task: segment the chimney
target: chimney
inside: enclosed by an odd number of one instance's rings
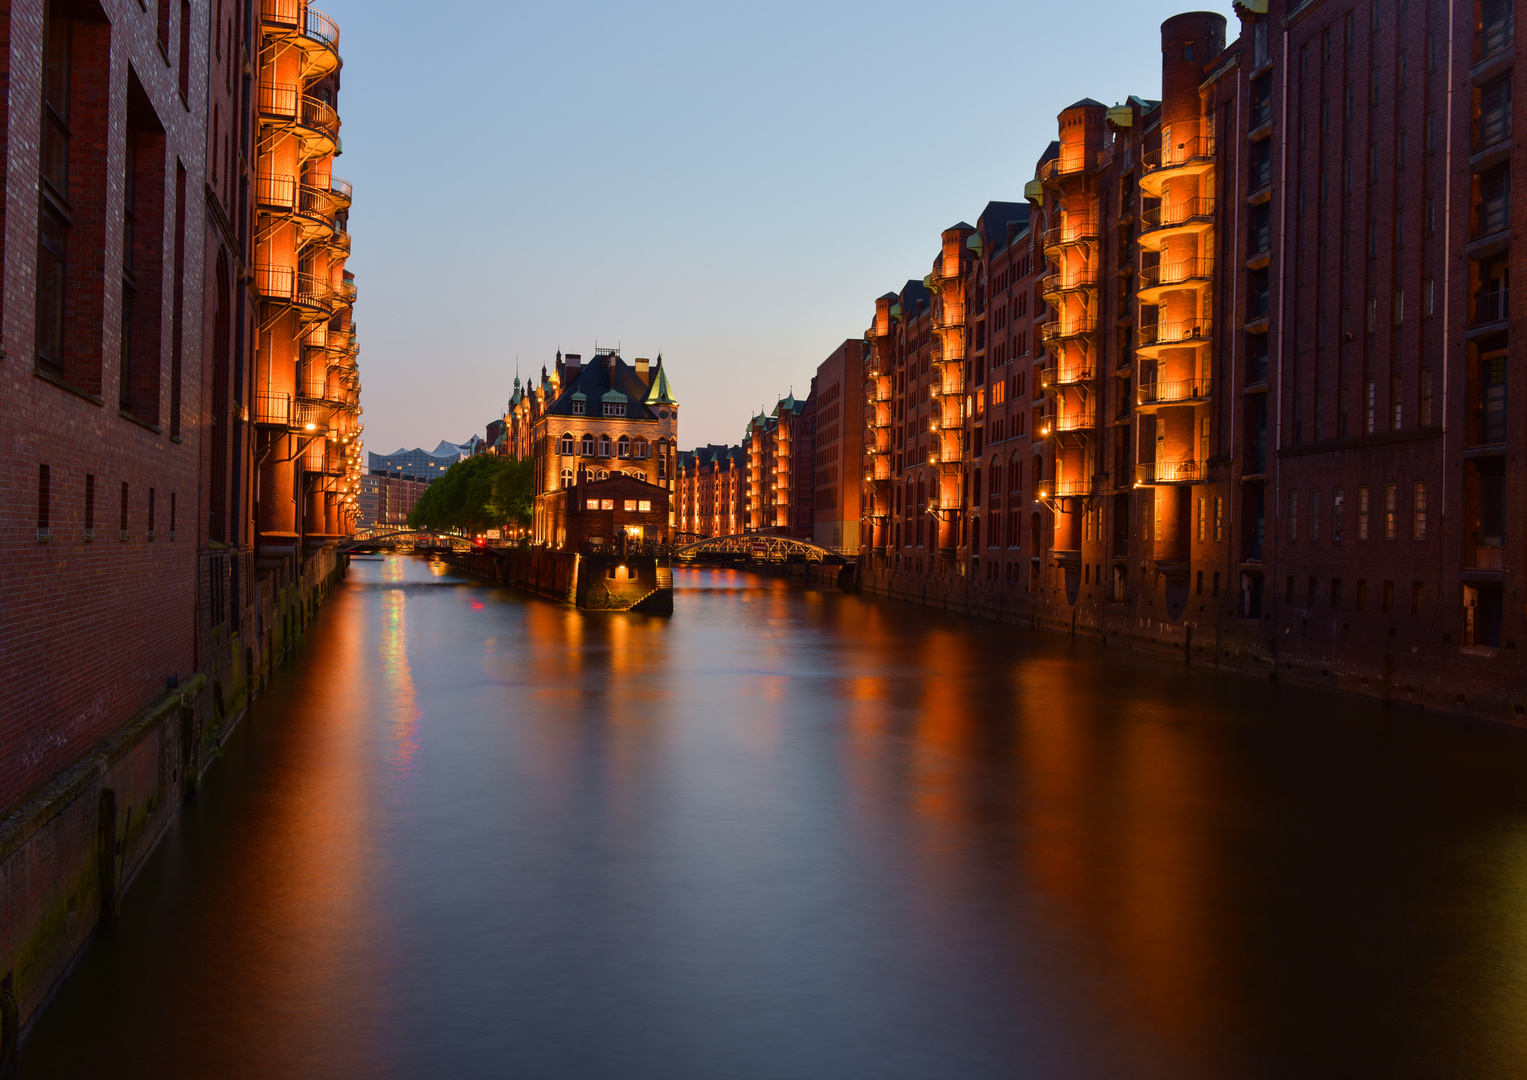
[[[568,353],[564,355],[563,360],[566,381],[570,382],[579,373],[581,366],[581,354]]]
[[[649,358],[637,357],[634,362],[634,368],[637,375],[646,385],[650,386],[651,380],[649,369]]]
[[[617,368],[618,354],[612,351],[606,354],[609,374],[612,380]]]

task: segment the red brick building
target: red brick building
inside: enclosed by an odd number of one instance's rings
[[[755,415],[749,422],[741,444],[747,472],[746,531],[770,533],[808,540],[813,536],[812,516],[816,497],[814,459],[815,394],[799,400],[792,393],[778,402],[772,413]]]
[[[671,538],[669,490],[665,487],[639,479],[633,475],[616,472],[596,479],[583,467],[572,485],[557,488],[541,497],[548,530],[559,539],[557,550],[586,553],[605,552],[632,554],[647,548],[669,544]]]
[[[862,339],[846,340],[818,366],[812,395],[815,409],[812,468],[813,504],[813,540],[819,545],[852,553],[859,549],[860,493],[865,431],[859,394],[865,380],[864,371],[869,348]]]
[[[1059,113],[1058,135],[1025,189],[1027,207],[992,203],[979,223],[945,230],[929,277],[877,300],[867,387],[864,527],[875,548],[863,565],[868,588],[1185,651],[1198,657],[1497,715],[1519,713],[1517,644],[1527,633],[1521,589],[1524,528],[1506,465],[1527,433],[1509,407],[1513,319],[1510,282],[1512,120],[1516,4],[1502,0],[1457,4],[1261,0],[1237,4],[1241,33],[1227,45],[1224,19],[1201,12],[1164,23],[1160,98],[1134,97],[1113,107],[1085,98]]]
[[[675,491],[677,506],[675,541],[681,543],[702,538],[736,535],[743,533],[746,514],[747,477],[746,460],[742,447],[711,445],[678,454],[678,478]]]
[[[350,531],[359,445],[359,384],[348,311],[355,289],[345,270],[349,189],[329,168],[338,147],[339,30],[302,0],[33,0],[4,7],[5,150],[11,200],[0,223],[4,284],[0,297],[0,420],[7,434],[0,507],[0,808],[0,977],[10,972],[25,1017],[99,920],[113,918],[117,893],[262,679],[286,651],[338,573],[334,542]]]

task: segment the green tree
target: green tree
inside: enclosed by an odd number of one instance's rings
[[[496,479],[519,464],[513,460],[489,455],[478,455],[455,463],[428,487],[416,504],[408,519],[411,528],[471,534],[502,525],[507,519],[501,507],[493,505]],[[528,465],[524,473],[529,476]]]
[[[490,515],[500,521],[526,526],[531,524],[534,498],[533,485],[534,464],[532,459],[505,458],[502,465],[493,478],[488,508]]]

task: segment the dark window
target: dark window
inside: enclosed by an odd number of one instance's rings
[[[1506,390],[1507,358],[1504,352],[1480,359],[1480,376],[1481,391],[1479,428],[1481,442],[1488,444],[1504,442],[1506,437],[1506,414],[1507,394]]]
[[[1269,72],[1252,81],[1251,87],[1251,127],[1256,128],[1272,119],[1272,76]]]
[[[1269,138],[1253,144],[1250,155],[1250,178],[1248,190],[1254,192],[1269,185],[1271,181],[1272,157],[1272,140]]]
[[[39,464],[37,530],[40,538],[48,536],[50,529],[50,467],[46,464]]]
[[[1481,269],[1480,286],[1477,305],[1476,323],[1488,323],[1503,320],[1508,317],[1509,284],[1509,260],[1500,259],[1486,265]]]
[[[95,521],[95,477],[91,474],[87,474],[85,478],[84,521],[84,531],[87,539],[93,537]]]
[[[1508,227],[1510,212],[1510,174],[1509,163],[1504,163],[1480,175],[1479,182],[1478,222],[1476,235],[1484,236],[1502,231]]]
[[[1256,319],[1269,315],[1269,271],[1267,267],[1248,272],[1247,319]]]
[[[1511,45],[1514,27],[1514,0],[1480,0],[1476,44],[1476,59],[1482,59],[1503,51]]]
[[[1488,147],[1509,137],[1511,133],[1512,75],[1508,73],[1488,83],[1481,88],[1479,116],[1476,122],[1476,148]]]
[[[1251,208],[1249,219],[1248,253],[1254,255],[1270,251],[1270,202]]]
[[[190,96],[191,33],[191,12],[188,0],[181,0],[180,9],[178,78],[180,96],[187,102]]]

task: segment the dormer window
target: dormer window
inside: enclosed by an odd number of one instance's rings
[[[608,417],[619,417],[625,415],[626,407],[625,403],[607,402],[604,405],[604,415]]]
[[[572,411],[573,415],[585,415],[585,402],[582,400],[574,399],[572,402]]]

